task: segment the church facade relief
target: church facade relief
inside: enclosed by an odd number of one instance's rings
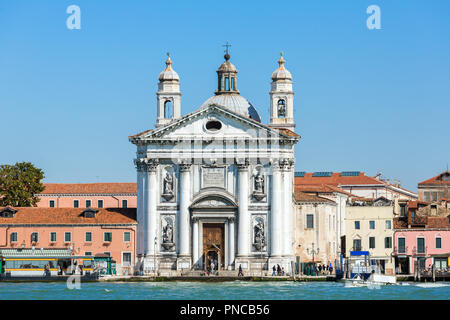
[[[293,208],[292,202],[294,167],[294,147],[301,137],[294,132],[292,77],[284,67],[285,61],[282,56],[278,62],[279,66],[272,75],[270,98],[270,124],[263,124],[256,108],[240,94],[238,88],[237,69],[231,62],[227,51],[224,61],[217,70],[218,84],[213,96],[206,100],[197,110],[181,116],[181,102],[180,79],[172,67],[172,60],[168,56],[165,69],[159,76],[157,99],[157,118],[155,128],[129,137],[130,141],[137,146],[135,163],[137,171],[137,219],[138,223],[137,244],[137,260],[145,274],[156,272],[162,275],[170,275],[214,269],[219,271],[243,269],[246,274],[260,274],[262,265],[279,264],[288,270],[293,260],[292,231]],[[166,112],[166,101],[171,101],[172,112]],[[284,100],[283,105],[278,105],[278,100]]]

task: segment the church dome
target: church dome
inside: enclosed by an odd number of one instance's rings
[[[284,67],[285,61],[281,53],[281,56],[278,62],[279,63],[279,67],[272,73],[272,79],[273,81],[282,80],[292,80],[292,76],[290,72]]]
[[[261,123],[261,119],[257,111],[249,101],[243,97],[238,94],[222,94],[220,95],[216,95],[211,97],[204,102],[201,106],[201,108],[208,108],[211,104],[222,106],[234,112],[257,121]]]
[[[168,57],[165,63],[166,63],[166,68],[160,74],[158,79],[161,81],[179,81],[179,76],[172,68],[172,62],[168,53]]]

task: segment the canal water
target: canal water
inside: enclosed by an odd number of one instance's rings
[[[316,299],[320,300],[333,299],[345,300],[349,299],[368,300],[376,300],[380,299],[395,300],[423,299],[430,300],[450,300],[450,282],[430,283],[404,283],[398,285],[371,287],[352,287],[343,283],[319,282],[252,282],[235,281],[210,283],[200,282],[129,282],[103,283],[99,282],[81,283],[79,289],[68,289],[65,282],[45,283],[32,282],[24,283],[12,283],[0,282],[0,300],[13,299],[30,300],[67,299],[71,300],[88,299],[108,300],[113,299],[135,299],[139,300],[168,299],[188,299],[199,300],[208,299],[212,300],[219,299],[248,299],[263,300],[267,299],[284,300],[295,300]]]

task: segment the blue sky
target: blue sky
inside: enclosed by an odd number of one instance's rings
[[[0,111],[2,122],[0,164],[30,161],[45,171],[46,182],[116,182],[135,181],[135,170],[132,162],[136,149],[128,140],[128,136],[153,127],[155,123],[157,76],[163,70],[166,51],[171,53],[175,70],[181,76],[182,114],[193,111],[214,92],[217,81],[215,71],[223,60],[223,43],[231,42],[231,60],[239,70],[239,91],[259,110],[264,123],[268,121],[270,78],[282,50],[294,79],[296,132],[303,136],[296,148],[296,171],[363,171],[372,176],[380,170],[387,178],[401,180],[403,186],[415,190],[418,182],[442,172],[450,160],[450,18],[450,1],[382,1],[378,0],[318,1],[102,1],[98,0],[46,1],[3,0],[0,5]],[[66,8],[73,3],[81,8],[81,30],[68,30]],[[381,30],[368,30],[366,8],[374,3],[381,8]]]

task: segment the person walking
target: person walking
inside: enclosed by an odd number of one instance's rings
[[[322,267],[319,263],[318,265],[318,274],[321,275],[322,271]]]
[[[282,267],[281,274],[283,277],[285,274],[284,267]]]
[[[277,275],[280,276],[281,272],[281,268],[279,264],[277,264]]]
[[[238,278],[240,276],[244,276],[241,264],[239,266]]]
[[[273,271],[272,276],[276,276],[276,268],[274,264],[272,269]]]
[[[211,262],[210,269],[211,267],[211,275],[215,274],[214,273],[214,262]]]

